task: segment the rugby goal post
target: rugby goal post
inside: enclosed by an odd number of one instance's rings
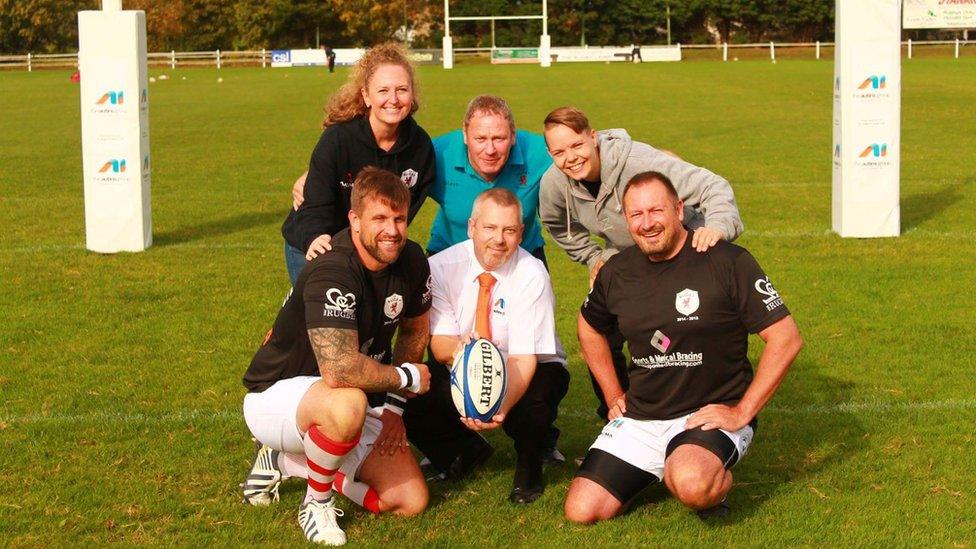
[[[452,38],[450,34],[450,21],[474,21],[485,20],[493,22],[499,20],[541,20],[542,26],[538,56],[539,62],[542,67],[549,67],[551,63],[551,40],[548,34],[547,17],[547,0],[542,0],[542,13],[537,15],[499,16],[494,15],[488,16],[450,16],[449,0],[444,0],[445,32],[442,39],[443,57],[443,69],[453,69],[454,52]]]
[[[900,144],[901,70],[901,0],[836,0],[835,15],[835,61],[833,85],[833,162],[832,185],[832,229],[842,237],[866,238],[900,236]]]

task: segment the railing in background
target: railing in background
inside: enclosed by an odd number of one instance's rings
[[[697,52],[703,55],[692,54],[689,58],[712,59],[711,53],[719,53],[722,61],[738,60],[740,53],[745,58],[767,57],[774,62],[779,58],[798,59],[804,58],[822,59],[833,55],[824,55],[824,50],[832,50],[834,44],[830,42],[800,43],[777,43],[769,42],[752,44],[721,44],[679,45],[683,52]],[[222,68],[226,66],[256,66],[267,67],[272,59],[270,50],[232,51],[156,52],[146,55],[150,68],[205,67]],[[37,54],[29,53],[25,55],[0,55],[0,69],[21,69],[30,72],[36,69],[60,69],[77,67],[77,53],[51,54]],[[976,45],[976,40],[955,40],[939,41],[904,41],[902,45],[908,59],[912,59],[921,51],[951,51],[954,58],[959,58],[966,46]],[[455,52],[490,52],[492,48],[459,48]],[[809,54],[801,50],[813,50]],[[965,51],[976,50],[971,47]]]

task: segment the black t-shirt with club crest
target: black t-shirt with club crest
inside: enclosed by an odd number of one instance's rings
[[[759,332],[790,314],[771,282],[751,254],[741,247],[722,241],[704,253],[697,252],[691,245],[693,233],[689,232],[684,245],[674,258],[661,262],[652,262],[635,245],[610,258],[600,271],[581,309],[582,315],[595,330],[609,336],[618,325],[627,342],[631,358],[629,365],[630,388],[626,396],[626,417],[643,420],[662,420],[680,417],[709,404],[734,405],[741,399],[753,378],[753,369],[748,357],[748,334]]]
[[[272,329],[252,360],[243,380],[245,387],[251,392],[262,392],[279,380],[300,376],[316,376],[321,374],[306,330],[314,328],[336,328],[357,330],[361,352],[382,363],[389,363],[392,359],[392,341],[401,317],[411,318],[424,314],[431,307],[430,271],[425,254],[418,244],[409,239],[396,262],[381,271],[373,272],[363,266],[352,242],[349,228],[336,234],[332,242],[332,250],[318,256],[304,267],[279,312]],[[382,402],[382,394],[370,397],[370,401]]]

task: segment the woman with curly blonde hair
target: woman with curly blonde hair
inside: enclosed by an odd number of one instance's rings
[[[350,73],[347,81],[329,100],[322,125],[324,130],[312,154],[308,170],[296,183],[293,189],[294,206],[283,225],[286,265],[293,284],[304,264],[330,249],[333,235],[347,227],[353,181],[362,167],[375,166],[396,173],[410,190],[411,200],[407,222],[412,220],[421,207],[435,174],[435,158],[430,136],[412,118],[418,107],[413,68],[403,47],[397,44],[387,43],[368,49]]]

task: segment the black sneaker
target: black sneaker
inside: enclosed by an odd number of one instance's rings
[[[440,471],[429,459],[424,457],[419,464],[422,475],[428,483],[434,483],[446,480],[447,476],[444,472]]]
[[[557,448],[548,448],[543,453],[543,464],[547,466],[558,466],[563,464],[566,462],[566,458]]]

